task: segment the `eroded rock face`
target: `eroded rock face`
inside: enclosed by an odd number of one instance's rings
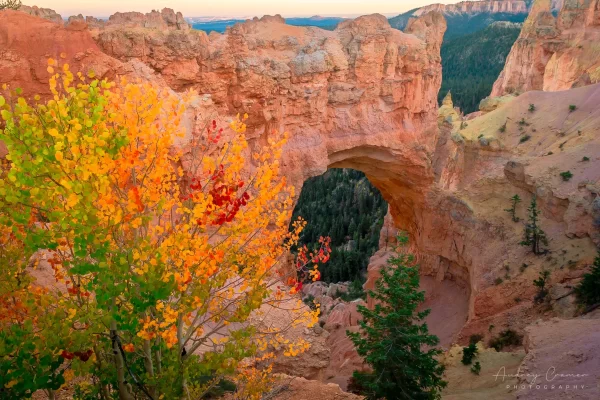
[[[40,8],[36,6],[30,6],[22,5],[19,9],[19,11],[26,13],[30,15],[48,20],[58,24],[62,25],[64,22],[60,14],[57,13],[53,10],[48,8]]]
[[[504,68],[494,85],[491,95],[493,97],[518,92],[522,93],[531,90],[557,91],[600,82],[600,53],[596,46],[600,40],[600,3],[596,0],[577,0],[565,2],[556,18],[552,15],[553,2],[549,0],[536,0],[519,36],[508,57]]]
[[[175,13],[171,8],[163,8],[160,12],[155,10],[145,14],[138,12],[118,12],[110,16],[106,24],[107,25],[117,25],[129,27],[139,27],[143,28],[164,30],[168,29],[183,30],[189,30],[190,28],[180,12]]]

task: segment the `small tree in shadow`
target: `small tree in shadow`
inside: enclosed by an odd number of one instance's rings
[[[547,238],[545,233],[541,228],[539,222],[539,216],[540,212],[538,208],[536,196],[534,196],[528,209],[529,212],[528,221],[525,227],[524,236],[524,240],[520,244],[524,246],[530,246],[534,254],[538,255],[547,252],[541,249],[541,245],[547,246],[548,244]]]
[[[517,204],[521,202],[521,198],[516,194],[511,198],[511,204],[512,204],[511,208],[507,209],[504,210],[509,213],[510,213],[512,218],[513,222],[519,222],[520,218],[516,216],[516,212]]]
[[[401,400],[424,399],[439,399],[446,383],[442,378],[444,367],[435,358],[443,352],[433,346],[438,346],[439,340],[435,335],[430,334],[424,320],[431,310],[418,311],[418,307],[425,301],[424,292],[419,290],[419,270],[412,255],[402,254],[400,249],[396,248],[398,255],[390,259],[387,266],[381,270],[381,276],[375,284],[375,290],[369,291],[368,295],[376,301],[373,309],[358,305],[358,310],[363,318],[359,323],[361,330],[357,332],[347,332],[348,337],[352,340],[359,354],[371,368],[370,372],[355,371],[353,377],[353,386],[361,389],[361,394],[371,400],[380,399],[397,399]],[[399,235],[398,242],[401,246],[407,243],[407,239]]]
[[[588,307],[593,307],[600,304],[600,253],[595,259],[594,263],[590,272],[585,274],[582,281],[575,289],[578,301]]]
[[[544,270],[540,272],[539,278],[533,281],[533,282],[536,287],[538,287],[538,292],[533,300],[537,303],[542,303],[548,293],[548,291],[546,287],[547,281],[550,276],[550,271]]]

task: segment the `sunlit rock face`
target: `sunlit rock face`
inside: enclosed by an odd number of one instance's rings
[[[558,91],[600,82],[600,53],[597,48],[600,38],[600,7],[597,0],[578,0],[564,2],[557,17],[552,14],[553,0],[536,0],[519,36],[509,55],[504,69],[495,83],[491,96],[500,96],[505,94],[533,90]]]

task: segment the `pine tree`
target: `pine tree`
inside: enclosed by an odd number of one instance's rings
[[[537,279],[533,281],[534,285],[538,288],[538,292],[533,300],[537,303],[542,302],[547,295],[549,291],[546,289],[546,285],[547,281],[550,276],[550,272],[547,270],[543,270]]]
[[[512,218],[513,222],[519,222],[520,218],[516,216],[516,212],[517,204],[521,202],[521,198],[516,194],[511,198],[512,205],[510,209],[505,209],[505,211],[510,213]]]
[[[600,253],[595,260],[591,271],[584,275],[583,279],[576,289],[576,292],[578,300],[585,305],[589,306],[593,306],[600,303]]]
[[[545,232],[539,227],[539,216],[540,212],[537,206],[536,196],[534,196],[528,209],[529,213],[528,222],[525,227],[524,236],[524,240],[520,244],[524,246],[531,246],[533,253],[537,255],[545,253],[545,251],[541,249],[541,244],[547,246],[548,244],[547,238]]]
[[[418,307],[424,300],[424,292],[419,291],[419,272],[412,255],[401,254],[397,247],[398,255],[390,259],[387,266],[381,270],[381,277],[377,280],[374,291],[369,291],[368,295],[375,300],[376,304],[372,310],[358,305],[358,310],[364,319],[359,322],[361,330],[357,332],[347,332],[348,337],[352,340],[359,354],[371,368],[371,372],[354,371],[353,382],[368,399],[408,400],[417,399],[440,399],[440,390],[447,384],[442,379],[444,367],[435,359],[442,351],[434,347],[440,342],[436,336],[429,334],[427,325],[423,322],[430,310],[418,311]],[[406,245],[406,238],[398,237],[398,243]]]

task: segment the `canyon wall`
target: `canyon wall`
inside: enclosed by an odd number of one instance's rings
[[[600,2],[596,0],[580,0],[566,1],[556,18],[552,12],[553,1],[549,0],[535,0],[528,18],[523,27],[520,35],[510,52],[503,70],[494,85],[491,96],[499,96],[509,93],[520,93],[531,90],[558,91],[600,82]]]

